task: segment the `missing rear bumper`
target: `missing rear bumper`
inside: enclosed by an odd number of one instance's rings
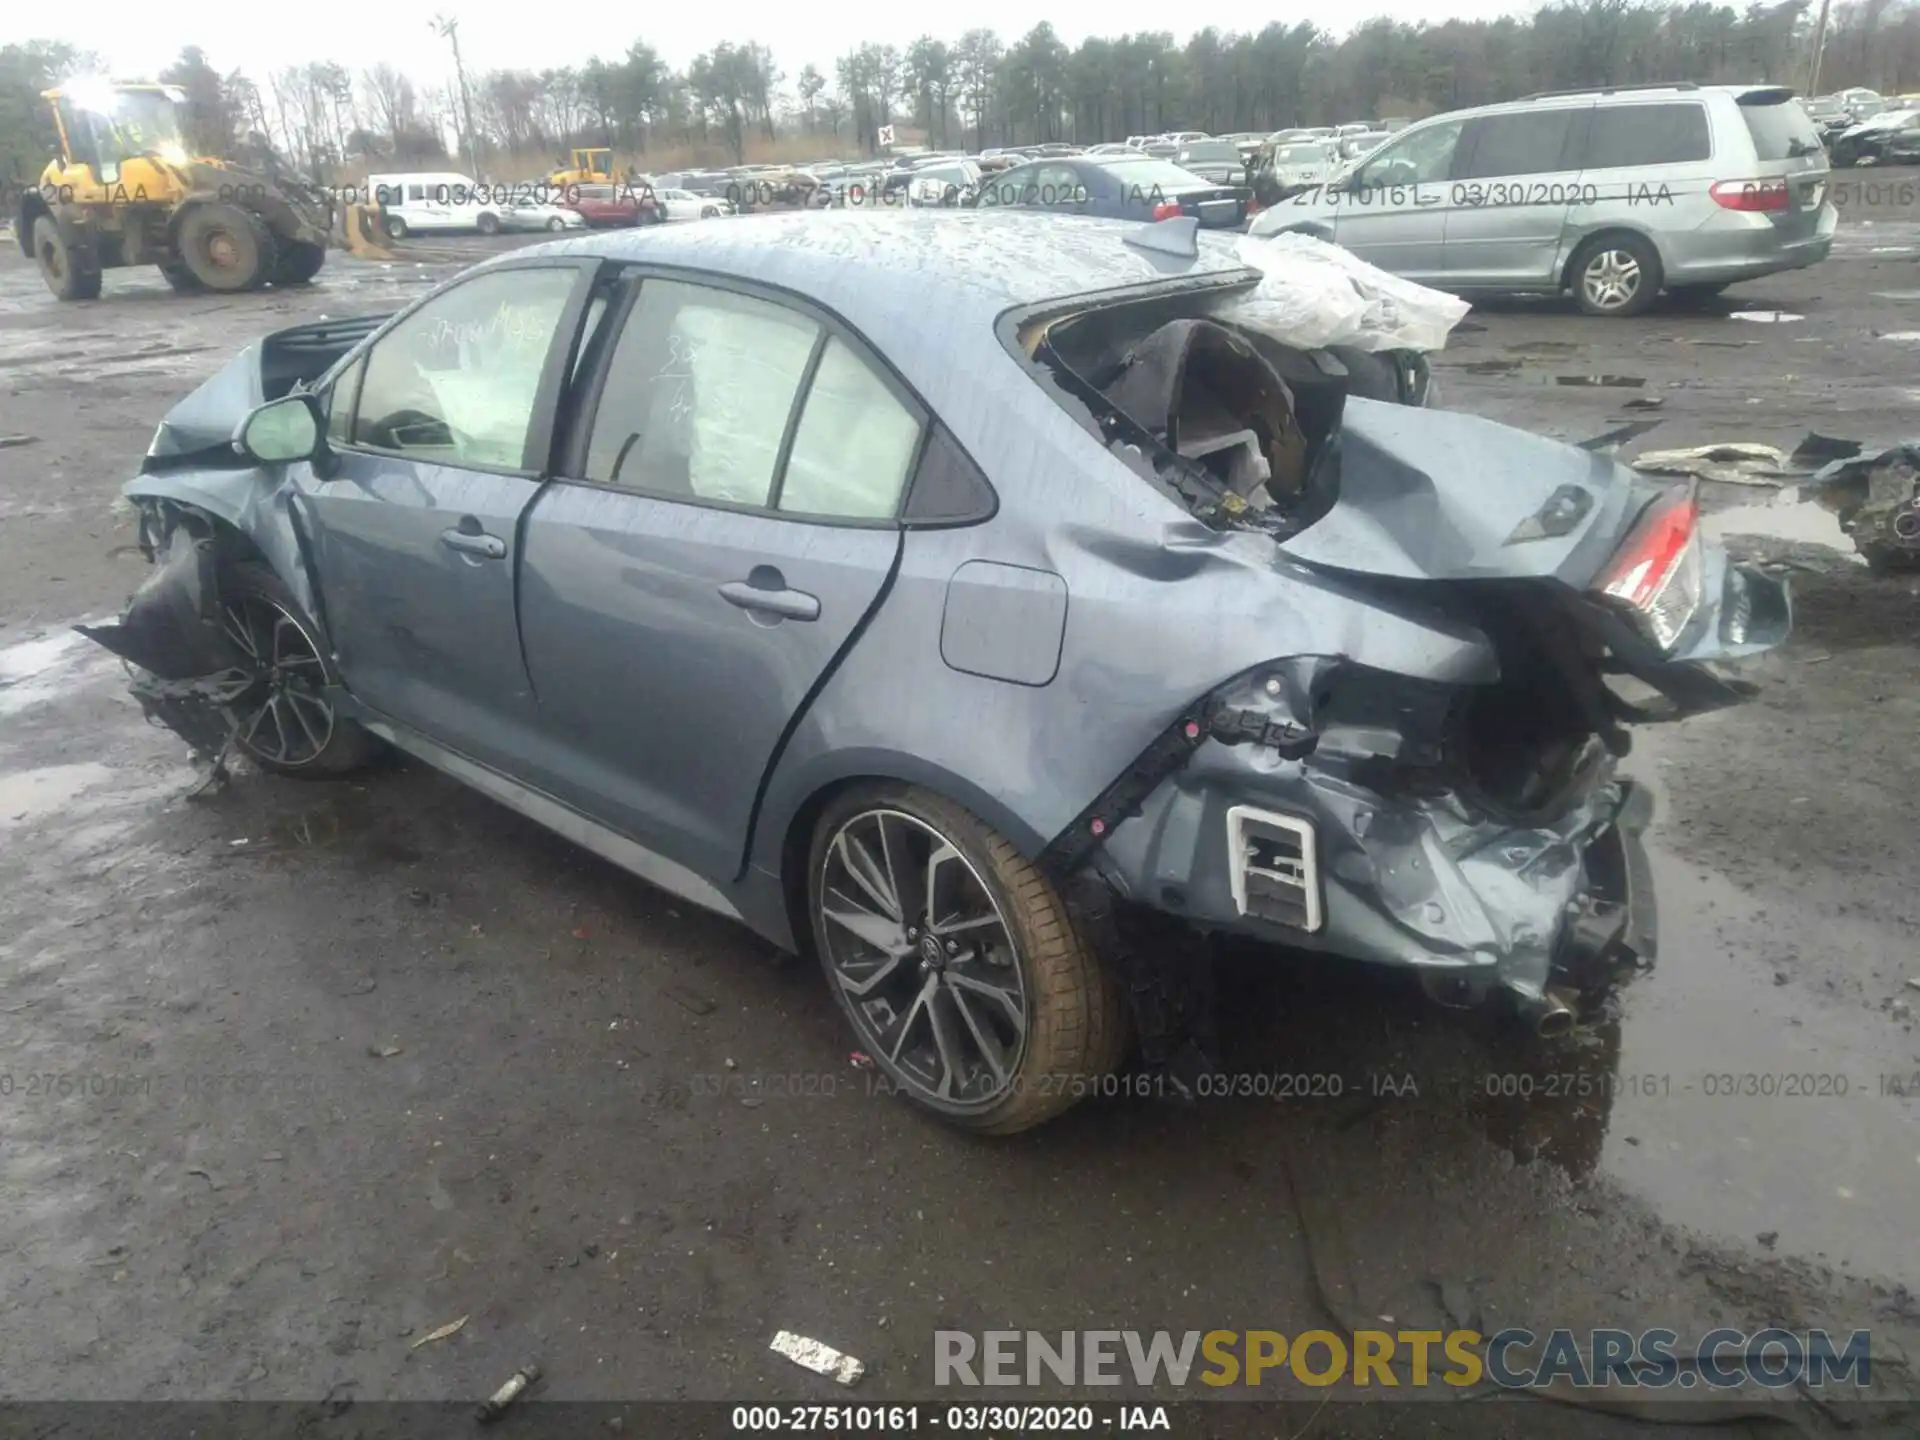
[[[1229,876],[1232,896],[1238,915],[1315,933],[1322,929],[1323,917],[1314,829],[1309,820],[1247,805],[1235,805],[1227,811]]]

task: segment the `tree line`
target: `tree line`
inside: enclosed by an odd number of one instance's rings
[[[1810,0],[1734,5],[1638,0],[1555,0],[1527,18],[1402,22],[1376,18],[1337,38],[1312,22],[1272,23],[1252,33],[1203,28],[1182,43],[1164,31],[1089,38],[1070,48],[1045,21],[1009,44],[991,30],[972,29],[951,40],[927,35],[904,48],[867,42],[837,59],[830,75],[809,63],[789,78],[767,46],[751,41],[720,43],[677,71],[642,39],[622,53],[546,70],[498,69],[468,75],[466,104],[454,83],[426,84],[384,63],[356,73],[334,61],[311,61],[255,75],[217,69],[203,48],[190,46],[156,78],[184,89],[191,143],[203,154],[232,154],[251,135],[263,135],[296,165],[321,177],[344,180],[375,166],[428,164],[456,155],[489,174],[540,165],[577,145],[608,145],[645,169],[675,159],[713,163],[775,153],[791,159],[874,152],[882,126],[909,126],[938,148],[1110,140],[1183,127],[1220,133],[1426,114],[1552,89],[1679,80],[1807,84],[1815,9]],[[1834,7],[1822,58],[1821,90],[1865,84],[1890,95],[1920,88],[1920,0],[1852,0]],[[39,90],[98,61],[58,40],[0,46],[0,167],[18,181],[36,176],[54,144]]]

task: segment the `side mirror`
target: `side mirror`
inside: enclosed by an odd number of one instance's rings
[[[313,459],[322,448],[323,425],[317,396],[303,392],[286,396],[257,407],[242,420],[234,432],[233,443],[236,452],[258,464],[277,464]]]

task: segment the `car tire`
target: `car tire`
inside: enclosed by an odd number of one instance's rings
[[[1580,248],[1568,270],[1576,300],[1584,314],[1602,317],[1632,317],[1647,311],[1659,294],[1663,272],[1657,251],[1644,237],[1622,231],[1593,237]]]
[[[96,300],[101,293],[102,271],[79,246],[73,245],[56,220],[44,214],[34,220],[32,235],[34,255],[44,281],[55,296],[62,301]]]
[[[1128,1021],[1122,990],[1080,934],[1056,886],[1004,837],[963,807],[930,791],[903,785],[858,786],[830,802],[815,827],[808,862],[806,895],[812,937],[830,988],[864,1050],[894,1090],[944,1122],[983,1134],[1010,1135],[1057,1116],[1094,1089],[1125,1057]]]
[[[273,570],[260,561],[244,560],[227,563],[220,572],[218,601],[222,631],[256,671],[256,685],[227,710],[236,727],[236,747],[261,769],[291,778],[335,778],[364,768],[384,750],[383,742],[352,720],[336,715],[332,693],[339,680],[319,630]]]
[[[405,239],[409,232],[409,228],[405,220],[401,216],[391,215],[385,219],[385,227],[389,238],[396,240]]]
[[[481,235],[490,237],[499,234],[501,227],[501,223],[498,217],[490,213],[483,213],[477,218],[476,228]]]

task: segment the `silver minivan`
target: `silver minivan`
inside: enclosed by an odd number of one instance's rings
[[[1258,214],[1249,229],[1256,237],[1297,230],[1316,234],[1389,271],[1446,290],[1518,293],[1571,291],[1590,314],[1631,315],[1645,310],[1663,288],[1678,298],[1708,296],[1738,281],[1813,264],[1829,254],[1838,217],[1828,193],[1829,159],[1812,122],[1790,88],[1677,84],[1556,93],[1434,117],[1407,128],[1325,185],[1311,187]]]

